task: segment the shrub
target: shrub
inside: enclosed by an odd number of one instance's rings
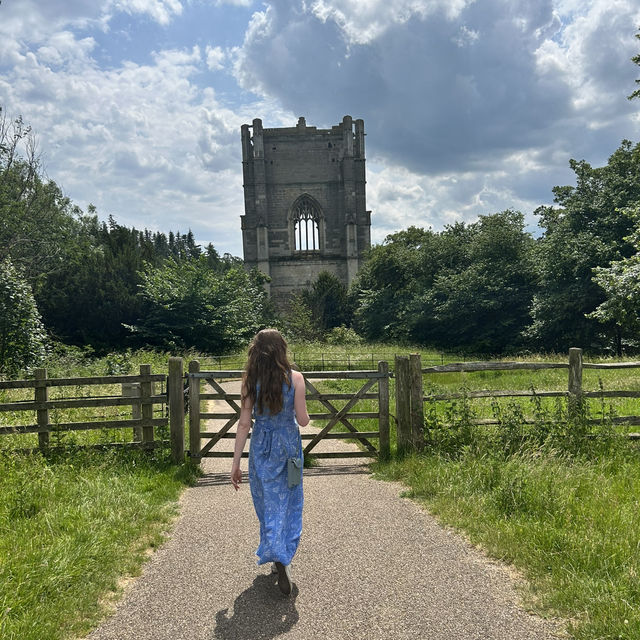
[[[362,338],[356,333],[354,329],[342,326],[332,328],[326,335],[326,342],[333,345],[359,345],[363,343]]]
[[[228,352],[243,345],[261,328],[265,326],[268,313],[268,301],[262,285],[262,276],[257,272],[248,273],[241,268],[233,267],[221,275],[210,268],[205,259],[200,259],[180,263],[172,259],[167,260],[160,268],[147,264],[141,275],[140,293],[146,304],[145,314],[136,325],[128,327],[149,344],[170,350],[194,348],[205,352],[218,354]]]
[[[45,355],[46,333],[30,286],[13,265],[10,259],[7,258],[0,262],[0,374],[14,375],[22,369],[28,369],[40,363]]]

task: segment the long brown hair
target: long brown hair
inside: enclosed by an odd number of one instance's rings
[[[272,415],[280,412],[283,404],[282,391],[284,381],[291,387],[291,381],[290,377],[291,365],[287,356],[287,343],[278,330],[274,329],[265,329],[258,332],[249,347],[247,364],[245,368],[243,397],[247,398],[256,406],[257,412],[262,415],[265,405]],[[258,382],[260,384],[259,393],[257,388]]]

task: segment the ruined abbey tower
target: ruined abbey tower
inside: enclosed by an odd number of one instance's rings
[[[241,126],[245,212],[242,218],[244,262],[248,268],[256,267],[271,278],[269,293],[278,306],[285,303],[290,293],[303,289],[313,282],[321,271],[328,271],[334,274],[346,285],[350,284],[359,269],[364,253],[370,246],[370,212],[365,209],[365,165],[364,122],[345,115],[341,123],[327,130],[307,125],[301,116],[296,127],[280,128],[263,128],[261,119],[254,119],[252,125]]]

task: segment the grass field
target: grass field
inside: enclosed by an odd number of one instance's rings
[[[443,522],[458,529],[492,556],[512,564],[525,576],[529,585],[523,594],[526,605],[543,616],[557,616],[568,621],[567,627],[572,637],[582,640],[637,640],[640,636],[640,516],[638,498],[640,491],[640,466],[636,449],[622,449],[603,456],[573,455],[557,452],[530,451],[506,457],[465,453],[456,459],[435,454],[426,454],[375,466],[381,478],[403,481],[408,487],[406,495],[422,503]]]
[[[523,595],[527,605],[542,615],[555,615],[567,620],[571,636],[581,640],[640,640],[640,459],[637,445],[617,435],[627,428],[611,427],[609,415],[640,415],[638,399],[589,400],[589,416],[605,418],[600,425],[587,428],[577,423],[566,426],[564,400],[461,400],[425,403],[427,449],[421,454],[374,465],[379,477],[405,482],[408,496],[423,503],[445,523],[455,527],[494,556],[513,564],[527,579],[529,586]],[[36,435],[0,436],[0,622],[0,637],[10,640],[58,640],[80,636],[94,626],[119,590],[120,579],[138,573],[148,550],[161,542],[175,513],[175,499],[198,473],[191,465],[169,466],[167,452],[85,452],[71,446],[131,439],[125,430],[99,430],[69,434],[52,434],[52,443],[71,445],[62,455],[16,455],[11,448],[36,445]],[[509,371],[424,375],[425,392],[444,393],[481,389],[567,390],[567,370]],[[166,373],[168,354],[136,352],[95,359],[60,353],[47,364],[49,377],[135,373],[141,363],[150,363],[154,373]],[[354,367],[376,368],[378,360],[414,351],[391,346],[331,347],[324,345],[291,345],[297,360],[345,362]],[[640,370],[584,371],[583,389],[640,389]],[[59,422],[96,418],[95,410],[60,410]],[[362,382],[341,380],[321,382],[326,390],[353,392]],[[522,416],[544,416],[551,421],[546,431],[521,425]],[[33,423],[33,415],[0,413],[0,424]],[[421,351],[424,366],[458,360],[435,352]],[[471,426],[472,418],[500,416],[501,425],[488,427]],[[223,368],[243,368],[244,353],[223,362]],[[355,406],[354,411],[376,411],[376,401],[366,400]],[[360,430],[377,430],[374,420],[354,421]],[[215,361],[188,353],[201,361],[202,368],[217,368]],[[0,392],[0,402],[13,401],[19,392]],[[85,390],[66,388],[55,393],[80,396]],[[104,395],[121,393],[117,386],[97,390]],[[566,356],[526,358],[566,362]],[[391,414],[395,413],[394,386],[391,382]],[[391,420],[392,450],[395,443],[395,422]],[[310,411],[323,411],[317,403],[309,403]],[[112,418],[123,409],[113,408]]]
[[[16,454],[13,449],[37,446],[37,434],[0,435],[0,619],[0,637],[4,640],[60,640],[82,636],[94,627],[119,592],[122,577],[137,575],[150,550],[161,543],[176,512],[176,501],[184,487],[194,481],[198,469],[187,464],[178,467],[170,465],[167,449],[146,453],[130,451],[81,451],[75,445],[130,441],[131,430],[112,429],[51,434],[51,445],[64,444],[67,449],[55,454]],[[121,374],[137,371],[140,363],[151,363],[154,372],[167,371],[167,355],[149,352],[117,354],[98,359],[83,358],[77,353],[53,356],[46,365],[49,377],[60,377]],[[115,419],[123,407],[103,409],[76,409],[60,411],[59,422],[88,420],[98,412]],[[118,395],[120,385],[90,388],[51,388],[50,398],[76,396],[85,394]],[[30,424],[34,422],[33,412],[2,412],[0,416],[0,425]],[[0,402],[11,402],[26,396],[22,391],[0,392]]]
[[[317,342],[293,343],[289,345],[289,354],[290,358],[300,370],[340,370],[377,369],[377,364],[379,360],[393,361],[395,355],[403,355],[420,352],[425,364],[433,365],[462,360],[459,356],[408,346],[391,345],[378,343],[363,345],[333,345]],[[220,356],[200,356],[201,369],[243,369],[246,358],[246,350],[236,354]]]
[[[407,487],[406,495],[425,505],[446,524],[453,526],[492,556],[510,563],[527,578],[523,602],[539,614],[564,619],[569,636],[581,640],[640,640],[640,452],[637,444],[621,436],[629,427],[611,425],[611,416],[640,415],[640,399],[588,399],[586,417],[603,418],[600,424],[566,423],[566,400],[547,399],[461,399],[425,403],[427,447],[422,454],[373,465],[380,478],[402,481]],[[430,374],[422,376],[425,392],[442,394],[484,389],[513,390],[567,390],[567,369],[551,370]],[[640,390],[640,370],[584,370],[583,390]],[[323,381],[324,390],[355,392],[358,381]],[[502,424],[495,426],[471,425],[472,419],[498,416]],[[354,411],[376,411],[376,401],[361,401]],[[551,357],[529,357],[525,360],[567,362],[566,355]],[[362,420],[353,423],[361,430],[375,430],[375,421]],[[540,418],[540,424],[524,428],[521,417]],[[391,383],[391,414],[395,413],[394,387]],[[396,433],[391,419],[391,440],[394,447]]]
[[[535,371],[518,370],[514,371],[486,371],[462,373],[447,373],[429,374],[424,376],[424,389],[427,394],[435,394],[459,391],[463,389],[470,391],[485,389],[492,390],[502,390],[567,391],[568,372],[564,368]],[[583,369],[583,391],[616,390],[640,390],[640,369],[615,369],[609,370]],[[640,415],[640,400],[631,398],[606,399],[604,403],[598,399],[587,399],[588,411],[594,416],[602,415],[604,409],[605,415]],[[472,404],[480,417],[490,417],[492,408],[492,401],[488,399],[475,399]],[[529,399],[510,399],[511,403],[522,407],[525,414],[530,414],[534,407]],[[540,398],[542,405],[550,410],[555,408],[555,399]],[[544,357],[545,362],[567,362],[567,356]],[[438,409],[442,410],[444,406],[441,402]],[[526,361],[537,361],[528,357]],[[599,362],[599,360],[589,360],[589,362]]]
[[[0,575],[0,637],[6,640],[55,640],[83,635],[94,626],[118,592],[122,576],[136,575],[145,559],[147,550],[161,543],[175,512],[175,502],[183,488],[194,479],[197,470],[187,465],[176,467],[169,464],[166,457],[135,452],[69,452],[59,456],[23,456],[0,451]]]

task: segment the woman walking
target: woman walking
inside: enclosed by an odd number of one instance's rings
[[[260,523],[260,542],[256,553],[259,565],[272,562],[278,574],[278,585],[283,594],[291,593],[290,563],[297,549],[302,529],[303,492],[302,487],[302,447],[298,425],[305,426],[309,423],[305,397],[305,385],[302,373],[292,370],[287,355],[287,344],[276,329],[264,329],[257,334],[250,345],[241,391],[241,410],[236,437],[230,481],[237,491],[242,477],[240,462],[253,417],[254,423],[249,455],[249,481],[254,507]]]

